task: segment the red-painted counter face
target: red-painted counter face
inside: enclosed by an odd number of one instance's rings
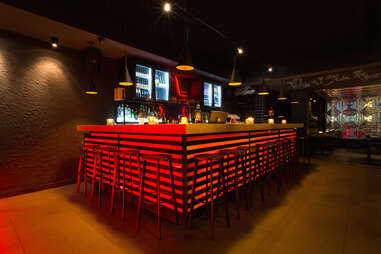
[[[252,146],[286,139],[294,139],[296,135],[295,125],[239,125],[193,124],[183,125],[179,124],[173,125],[146,125],[112,126],[78,126],[76,130],[87,132],[84,138],[85,144],[97,144],[103,147],[113,146],[120,150],[131,148],[138,149],[141,154],[169,154],[173,159],[175,185],[178,210],[181,214],[188,209],[193,181],[195,163],[194,156],[204,153],[217,153],[220,149],[233,148],[244,145]],[[147,169],[149,176],[145,186],[148,193],[155,189],[156,174],[154,162],[148,162]],[[205,177],[197,180],[195,208],[202,206],[201,201],[205,198]],[[265,167],[266,151],[262,151],[257,154],[248,154],[247,158],[253,165],[257,165],[258,169]],[[160,174],[161,188],[169,190],[169,166],[167,162],[161,165]],[[133,178],[134,182],[138,182],[140,175],[136,158],[134,158],[131,169],[126,172]],[[233,184],[235,159],[231,159],[231,166],[227,171],[227,178],[229,187]],[[86,166],[88,171],[92,171],[93,159],[89,153]],[[104,154],[104,169],[114,164],[113,158],[110,163]],[[243,180],[244,170],[239,166],[239,181]],[[138,195],[140,186],[132,186],[133,194]],[[213,170],[217,182],[218,172],[218,165],[216,164]],[[171,202],[162,204],[168,208],[173,209]],[[161,194],[161,199],[169,201],[169,197]],[[151,201],[155,198],[149,194],[145,197]],[[296,146],[292,145],[291,150],[295,150]],[[260,177],[259,173],[255,173],[255,177]],[[284,151],[279,150],[281,157]],[[271,166],[268,170],[272,170],[275,166]],[[104,174],[107,181],[108,174]]]

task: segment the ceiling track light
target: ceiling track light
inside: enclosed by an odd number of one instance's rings
[[[234,56],[234,60],[232,73],[231,75],[230,82],[227,84],[230,86],[238,86],[242,85],[242,81],[239,75],[237,68],[238,57],[236,53]]]
[[[119,82],[119,85],[122,86],[132,86],[133,84],[133,82],[130,75],[128,68],[127,60],[127,56],[126,55],[123,59],[122,67],[121,78]]]
[[[193,64],[192,61],[192,56],[190,51],[189,40],[189,34],[190,32],[188,27],[186,30],[186,39],[183,51],[177,66],[176,65],[176,69],[183,71],[190,71],[194,70]]]
[[[58,41],[59,41],[57,37],[51,37],[51,45],[53,48],[57,48],[58,46]]]

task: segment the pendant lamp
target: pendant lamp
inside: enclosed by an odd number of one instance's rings
[[[189,71],[194,70],[194,67],[192,62],[192,58],[189,45],[189,28],[187,28],[186,33],[186,39],[183,51],[178,63],[178,64],[176,67],[176,69],[184,71]]]
[[[262,84],[262,85],[259,90],[257,94],[261,96],[269,95],[269,92],[266,86],[264,78]]]
[[[237,69],[237,61],[238,59],[237,54],[235,54],[233,68],[231,78],[229,83],[227,84],[230,86],[238,86],[242,85],[242,82],[239,76]]]
[[[120,78],[119,85],[122,86],[131,86],[133,85],[133,81],[132,81],[128,68],[127,61],[127,57],[126,55],[123,59],[123,63],[121,75],[121,80]]]
[[[95,95],[99,94],[98,93],[96,89],[95,84],[93,79],[91,79],[88,89],[86,92],[86,94]]]
[[[284,88],[282,87],[279,95],[277,99],[277,100],[282,101],[286,100],[287,98],[284,91]]]

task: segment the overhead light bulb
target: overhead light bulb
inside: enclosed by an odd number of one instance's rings
[[[56,37],[52,37],[51,40],[51,45],[53,48],[57,48],[58,46],[58,38]]]
[[[238,55],[239,54],[243,54],[243,52],[244,52],[242,48],[237,48]]]
[[[171,11],[171,4],[168,2],[165,3],[163,8],[166,13],[167,11],[167,13]]]
[[[268,66],[268,72],[272,72],[273,70],[274,69],[270,66],[269,68]]]

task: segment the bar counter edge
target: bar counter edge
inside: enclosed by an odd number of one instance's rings
[[[262,130],[271,130],[290,129],[303,128],[305,124],[301,123],[291,123],[289,124],[169,124],[147,125],[77,125],[77,131],[82,132],[124,132],[143,133],[172,134],[184,135],[216,133],[237,132],[253,131]]]

